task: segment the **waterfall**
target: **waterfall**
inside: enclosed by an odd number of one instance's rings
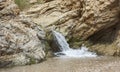
[[[82,47],[78,49],[74,49],[70,48],[68,43],[67,42],[65,38],[61,33],[54,31],[52,31],[54,42],[55,40],[55,44],[56,42],[61,52],[56,52],[55,55],[57,56],[61,56],[74,57],[96,57],[97,56],[96,53],[92,52],[90,52],[87,50],[89,49],[84,46],[82,46]]]
[[[65,38],[62,34],[58,33],[60,32],[52,31],[53,35],[53,38],[55,42],[56,42],[59,47],[61,51],[65,51],[70,49],[69,45],[65,39]]]

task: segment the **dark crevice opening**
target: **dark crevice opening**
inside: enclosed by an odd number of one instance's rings
[[[119,22],[114,25],[105,29],[103,29],[94,34],[87,39],[94,44],[100,43],[101,44],[109,44],[113,43],[116,39],[118,35],[118,33],[120,29],[120,23]]]

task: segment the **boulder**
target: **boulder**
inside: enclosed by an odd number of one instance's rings
[[[33,63],[37,63],[43,60],[45,56],[45,51],[44,53],[45,46],[43,38],[45,37],[45,32],[37,26],[31,21],[28,19],[21,19],[19,20],[12,20],[8,21],[4,22],[6,21],[1,21],[0,26],[0,59],[4,61],[8,61],[12,62],[9,64],[16,65],[24,65]]]
[[[44,43],[45,33],[42,28],[38,27],[30,18],[25,17],[21,15],[17,15],[19,14],[19,9],[17,5],[15,4],[13,0],[1,0],[0,3],[0,34],[0,67],[2,67],[14,65],[23,65],[37,63],[41,62],[45,57],[45,45]]]

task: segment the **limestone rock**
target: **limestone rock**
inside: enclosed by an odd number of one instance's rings
[[[118,0],[55,0],[43,4],[37,5],[34,6],[29,9],[25,14],[25,16],[30,17],[36,24],[40,25],[46,29],[47,30],[53,29],[58,31],[62,33],[67,39],[71,46],[75,46],[74,45],[75,42],[79,47],[85,40],[89,41],[89,38],[97,33],[99,39],[99,35],[100,36],[105,34],[101,34],[107,32],[102,30],[108,30],[109,32],[109,28],[114,29],[113,26],[119,24],[120,20],[119,13],[120,15],[120,9],[119,5],[120,1]],[[105,51],[109,54],[106,55],[113,55],[113,54],[110,49],[109,51]],[[107,50],[106,46],[104,46],[104,49],[100,52],[104,54],[105,54],[105,52],[101,52],[106,49]],[[95,49],[95,51],[99,51],[99,49]],[[112,50],[115,52],[116,52],[116,50]],[[99,46],[102,46],[100,43]],[[111,49],[113,49],[114,45]],[[97,37],[96,35],[95,37]],[[110,43],[109,45],[111,45]],[[109,47],[108,45],[107,47]],[[109,36],[108,37],[109,39]],[[104,40],[103,41],[104,43]],[[94,48],[93,49],[94,51]]]
[[[5,18],[10,19],[12,17],[14,17],[19,14],[20,11],[18,7],[14,2],[14,0],[1,0],[0,3],[0,19],[7,19]]]
[[[30,4],[37,3],[37,0],[29,0],[29,2]]]
[[[43,39],[45,36],[45,32],[33,23],[30,19],[24,18],[25,19],[20,18],[18,19],[12,19],[8,21],[0,21],[1,22],[0,25],[0,60],[7,62],[12,62],[9,64],[14,65],[24,65],[28,64],[37,63],[44,59],[45,55],[44,48],[45,50],[45,44],[43,42],[45,41],[39,39],[40,36],[40,34]],[[38,36],[39,33],[39,38]]]
[[[102,29],[107,28],[119,22],[118,14],[119,8],[119,0],[113,0],[109,1],[109,0],[104,1],[88,0],[80,0],[82,1],[76,0],[66,0],[68,1],[60,0],[56,0],[43,4],[39,4],[41,5],[34,6],[27,11],[28,18],[29,17],[33,17],[33,21],[42,26],[48,28],[53,28],[53,27],[57,30],[61,32],[65,35],[70,37],[71,38],[77,38],[78,40],[83,39],[83,40],[86,39],[93,34]]]
[[[37,63],[41,62],[45,57],[45,51],[44,53],[45,47],[44,41],[45,37],[45,33],[42,28],[38,27],[30,18],[25,17],[21,15],[17,15],[19,14],[19,10],[18,6],[14,3],[14,0],[1,0],[0,3],[0,67],[2,67],[14,65],[23,65]]]

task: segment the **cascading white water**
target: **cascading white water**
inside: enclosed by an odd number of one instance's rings
[[[65,38],[62,34],[58,33],[60,32],[52,31],[54,39],[55,42],[56,40],[57,46],[58,44],[61,51],[65,51],[70,49],[69,45],[65,39]]]
[[[62,56],[75,57],[96,57],[97,56],[96,53],[92,52],[89,52],[87,48],[84,46],[83,46],[79,49],[73,49],[69,47],[69,45],[65,39],[65,38],[61,33],[54,31],[52,31],[54,39],[54,42],[55,40],[57,44],[61,51],[62,52],[57,52],[54,54],[58,56]]]

